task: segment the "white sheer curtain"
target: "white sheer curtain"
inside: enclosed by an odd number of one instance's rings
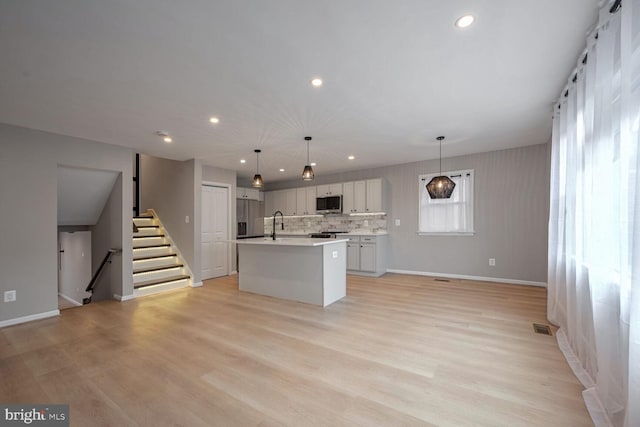
[[[596,426],[640,427],[640,158],[639,154],[640,100],[640,0],[623,0],[621,10],[614,14],[608,12],[609,4],[602,13],[598,27],[587,40],[586,61],[581,56],[576,74],[571,76],[554,114],[551,169],[551,203],[549,229],[548,319],[561,327],[557,335],[559,344],[572,368],[585,387],[583,397]]]

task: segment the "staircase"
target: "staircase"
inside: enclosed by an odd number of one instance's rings
[[[133,218],[133,274],[134,296],[142,296],[190,286],[192,279],[189,273],[188,268],[182,260],[179,253],[172,243],[161,223],[152,210]]]

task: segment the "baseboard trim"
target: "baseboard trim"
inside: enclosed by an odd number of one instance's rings
[[[134,299],[137,297],[134,295],[127,295],[123,296],[118,294],[114,294],[113,297],[117,300],[121,302],[127,301],[130,300]]]
[[[26,316],[19,317],[17,318],[0,321],[0,328],[28,322],[32,321],[39,320],[60,315],[60,310],[53,310],[47,312],[39,313]]]
[[[387,273],[393,273],[413,275],[426,276],[440,277],[458,279],[482,281],[510,284],[541,287],[547,288],[547,283],[543,282],[498,278],[477,276],[452,274],[428,272],[396,269],[387,269]]]
[[[203,282],[201,280],[200,282],[192,283],[192,285],[190,286],[195,287],[199,287],[203,286]]]
[[[354,275],[370,277],[380,277],[386,273],[384,272],[366,272],[354,270],[347,270],[347,275]]]
[[[75,305],[76,306],[82,306],[83,304],[61,293],[58,293],[58,295],[67,301]]]

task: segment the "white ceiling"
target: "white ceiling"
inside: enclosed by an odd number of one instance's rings
[[[201,158],[206,164],[237,170],[240,178],[249,178],[255,171],[255,148],[262,148],[260,171],[267,182],[298,177],[306,161],[305,135],[312,135],[311,160],[317,162],[316,175],[435,158],[439,155],[435,137],[445,134],[444,157],[542,143],[550,139],[552,102],[559,94],[584,47],[586,32],[596,21],[598,0],[251,0],[135,0],[22,0],[0,2],[0,122],[132,147],[141,152],[178,160]],[[476,24],[465,30],[454,28],[454,20],[467,12],[477,16]],[[166,145],[154,132],[168,130],[175,142]],[[313,88],[308,82],[317,75],[326,82],[321,88]],[[207,121],[214,114],[222,120],[215,126]]]
[[[59,166],[57,170],[58,204],[58,225],[95,225],[98,221],[120,172],[67,167]]]

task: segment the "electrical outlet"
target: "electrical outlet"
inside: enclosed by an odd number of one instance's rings
[[[335,259],[338,258],[338,251],[333,251],[332,253],[332,257]]]
[[[12,302],[16,301],[16,290],[11,290],[9,291],[5,291],[4,294],[4,302]]]
[[[401,222],[400,223],[400,219],[395,219],[395,226],[400,226]]]
[[[496,261],[495,258],[490,258],[489,261],[489,266],[495,266],[496,264],[495,265]]]
[[[363,225],[365,226],[363,227],[368,227],[369,225],[369,221],[365,219]]]
[[[185,216],[185,223],[188,223],[186,224],[190,223],[190,218],[189,216]]]

